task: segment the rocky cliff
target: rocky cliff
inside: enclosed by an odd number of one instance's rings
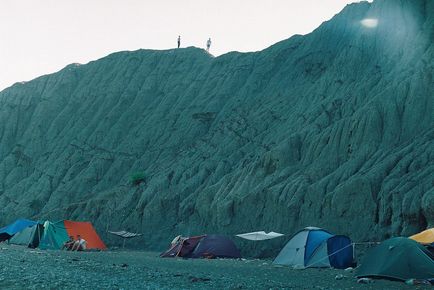
[[[231,234],[256,230],[272,230],[289,234],[304,226],[313,225],[349,235],[355,240],[380,240],[390,236],[411,234],[434,223],[434,2],[427,0],[378,0],[349,5],[340,13],[308,35],[291,37],[260,52],[248,53],[232,52],[216,58],[197,48],[160,51],[144,50],[116,53],[85,65],[72,64],[57,73],[41,77],[29,82],[16,84],[0,93],[0,220],[3,224],[19,217],[38,219],[72,219],[92,221],[105,239],[112,241],[103,231],[125,229],[146,233],[148,238],[137,242],[143,247],[153,248],[165,246],[172,236],[215,232]],[[364,26],[361,20],[371,18],[376,25]],[[135,177],[139,180],[135,186],[130,179]]]

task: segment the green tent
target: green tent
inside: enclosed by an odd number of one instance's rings
[[[28,227],[17,233],[9,240],[10,245],[11,244],[22,245],[27,246],[31,248],[35,248],[38,247],[41,238],[43,233],[44,229],[43,225],[38,223],[30,227]]]
[[[432,254],[416,241],[402,237],[389,239],[368,251],[356,273],[358,278],[365,277],[379,277],[399,280],[416,279],[430,279],[434,278],[434,257]]]
[[[63,245],[69,238],[63,222],[64,221],[54,222],[45,221],[44,226],[44,232],[41,239],[39,246],[40,249],[60,249]]]

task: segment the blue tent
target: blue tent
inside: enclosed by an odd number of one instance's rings
[[[31,227],[37,224],[38,222],[33,221],[25,219],[19,219],[17,220],[11,224],[0,229],[0,242],[10,239],[13,235],[27,228],[27,227]]]
[[[44,231],[44,226],[41,224],[36,224],[36,225],[29,227],[28,227],[17,233],[12,236],[9,240],[9,244],[21,245],[26,246],[32,248],[37,248],[39,244],[41,238]]]
[[[313,227],[307,227],[294,235],[288,242],[273,262],[273,264],[290,266],[303,268],[312,267],[321,267],[346,268],[353,265],[353,249],[351,241],[348,237],[340,235],[334,235],[322,229]]]

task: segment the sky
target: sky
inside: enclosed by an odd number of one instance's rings
[[[209,52],[216,56],[232,51],[244,52],[261,50],[279,41],[286,39],[295,34],[307,34],[342,10],[347,4],[359,1],[349,0],[0,0],[0,91],[16,82],[27,81],[42,75],[55,72],[72,63],[86,63],[100,58],[117,51],[145,49],[168,49],[176,47],[178,35],[181,35],[181,47],[194,46],[204,48],[209,37],[213,41]]]

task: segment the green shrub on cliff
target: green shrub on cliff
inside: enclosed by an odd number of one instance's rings
[[[130,176],[130,180],[133,185],[138,186],[140,183],[145,182],[146,178],[146,174],[143,172],[137,172],[135,173],[134,173]]]

